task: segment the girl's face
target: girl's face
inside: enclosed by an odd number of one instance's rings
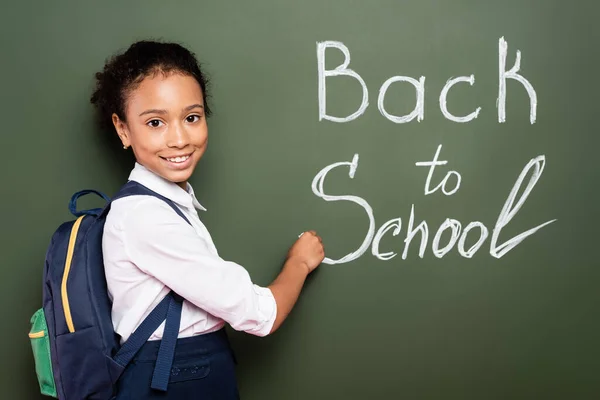
[[[202,90],[195,78],[177,73],[157,73],[145,78],[127,97],[125,107],[126,123],[120,120],[116,114],[112,115],[114,125],[124,146],[131,146],[138,162],[161,177],[178,184],[184,189],[198,162],[206,149],[208,138],[208,129],[205,117]]]

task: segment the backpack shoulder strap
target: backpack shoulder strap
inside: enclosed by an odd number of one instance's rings
[[[116,200],[116,199],[134,195],[147,195],[151,196],[156,197],[164,201],[179,215],[189,224],[191,224],[187,217],[183,213],[176,205],[173,201],[167,198],[152,190],[140,183],[136,181],[128,181],[118,192],[111,200],[112,201]]]
[[[131,335],[115,355],[114,360],[122,366],[126,366],[161,323],[165,320],[165,326],[159,350],[151,384],[151,388],[163,391],[167,390],[177,338],[179,331],[183,298],[171,290],[153,310]],[[135,195],[147,195],[156,197],[164,201],[191,226],[190,221],[173,201],[155,192],[138,182],[134,181],[128,181],[111,200],[111,202],[119,198]],[[107,213],[110,207],[110,202],[103,211]]]
[[[166,318],[169,306],[173,297],[171,291],[151,312],[142,322],[130,336],[115,355],[113,360],[124,367],[130,362],[138,351],[153,333]]]
[[[183,298],[171,291],[167,295],[152,311],[142,322],[118,351],[113,358],[115,362],[125,368],[135,355],[153,333],[162,323],[166,319],[163,337],[160,344],[151,384],[151,388],[163,391],[167,390],[180,324],[182,305]]]

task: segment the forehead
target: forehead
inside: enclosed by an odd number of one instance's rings
[[[178,110],[194,103],[203,104],[202,89],[194,77],[177,73],[156,73],[144,78],[129,94],[126,101],[126,110],[134,112],[144,109],[153,108]]]

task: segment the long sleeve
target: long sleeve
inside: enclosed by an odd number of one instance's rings
[[[210,249],[208,242],[199,235],[196,230],[172,210],[167,204],[156,198],[145,198],[130,209],[121,224],[124,243],[128,257],[141,271],[155,278],[193,304],[198,307],[230,324],[233,329],[250,333],[259,336],[266,336],[270,331],[276,317],[276,303],[270,289],[254,284],[245,268],[233,262],[223,260]]]

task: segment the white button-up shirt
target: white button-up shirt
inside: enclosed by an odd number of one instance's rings
[[[276,315],[276,302],[270,289],[253,284],[247,271],[241,266],[233,262],[223,260],[218,254],[209,232],[199,218],[196,209],[205,210],[198,202],[189,183],[186,190],[152,172],[137,162],[129,177],[173,201],[190,221],[192,227],[164,201],[153,196],[131,196],[115,200],[106,219],[103,237],[103,253],[108,290],[113,302],[112,317],[114,328],[124,341],[171,289],[184,298],[180,327],[179,338],[216,331],[229,323],[233,329],[264,337],[271,331]],[[156,340],[161,339],[164,326],[164,322],[149,339]]]

